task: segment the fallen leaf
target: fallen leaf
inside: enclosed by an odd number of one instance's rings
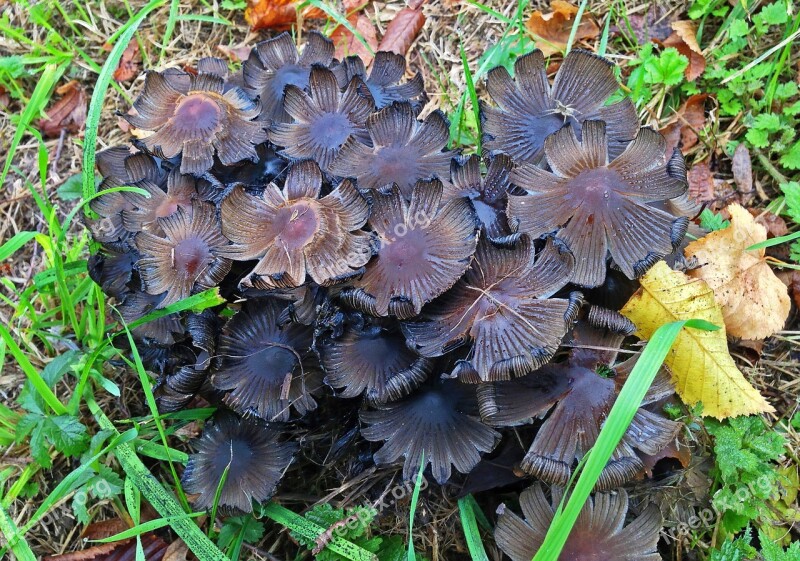
[[[123,559],[136,559],[136,539],[128,539],[109,543],[100,544],[80,551],[57,555],[43,557],[43,561],[117,561]],[[163,561],[168,546],[167,543],[153,533],[148,533],[141,536],[145,561]]]
[[[700,319],[721,327],[716,331],[706,331],[695,329],[685,329],[680,332],[664,362],[672,373],[676,391],[687,405],[703,404],[703,415],[721,418],[775,411],[745,378],[736,366],[728,351],[726,331],[721,307],[714,297],[714,292],[703,279],[693,278],[681,272],[672,270],[662,260],[640,279],[641,286],[620,312],[636,324],[638,337],[648,339],[664,324],[679,320]]]
[[[235,62],[243,62],[248,58],[252,48],[250,45],[244,44],[234,46],[218,45],[217,49],[231,60]]]
[[[124,51],[117,68],[113,74],[113,78],[118,82],[126,82],[132,80],[138,75],[141,61],[140,48],[136,39],[132,39]]]
[[[84,89],[75,79],[56,89],[56,93],[62,97],[46,111],[46,117],[39,120],[38,127],[45,136],[52,137],[59,137],[63,130],[70,133],[77,133],[84,127],[86,118],[86,97]]]
[[[340,60],[352,55],[359,56],[363,61],[365,66],[369,66],[374,57],[374,53],[378,50],[378,45],[376,29],[369,17],[364,14],[352,14],[347,19],[351,26],[356,29],[369,46],[369,50],[349,29],[343,25],[337,26],[330,35],[330,38],[333,42],[335,46],[335,57]]]
[[[187,556],[189,552],[188,547],[182,539],[177,539],[168,546],[163,557],[162,561],[187,561]]]
[[[778,273],[778,275],[781,280],[787,287],[795,304],[796,307],[800,308],[800,271],[783,271]]]
[[[670,19],[666,16],[670,13],[679,13],[670,7],[665,3],[651,2],[646,12],[627,15],[627,25],[624,21],[621,26],[612,25],[610,29],[611,33],[624,33],[628,31],[632,31],[635,37],[641,45],[654,40],[662,41],[668,37],[673,31]]]
[[[563,52],[566,48],[573,25],[573,20],[579,9],[570,3],[562,0],[551,0],[550,7],[552,11],[544,15],[539,9],[532,13],[526,25],[527,29],[534,35],[543,41],[536,41],[536,47],[542,51],[545,56],[549,56],[555,53]],[[593,39],[599,36],[599,26],[588,14],[584,13],[575,35],[575,41],[586,39]]]
[[[677,147],[681,149],[682,153],[687,154],[690,149],[698,143],[699,138],[697,132],[703,129],[706,121],[705,110],[705,103],[709,96],[704,93],[691,95],[678,110],[675,114],[671,123],[661,131],[668,137],[668,144],[670,143],[669,138],[671,130],[674,139],[674,129],[679,130],[680,134],[679,138],[680,142],[668,146],[668,154],[671,154],[672,148]]]
[[[732,171],[735,183],[739,192],[743,194],[752,194],[753,188],[753,179],[751,155],[747,147],[744,143],[740,143],[735,150],[732,159]]]
[[[388,25],[378,48],[381,51],[389,51],[400,55],[405,56],[408,50],[422,28],[425,24],[426,18],[420,6],[415,8],[406,7],[399,11]]]
[[[247,0],[247,6],[245,10],[245,19],[253,31],[265,29],[285,29],[296,23],[300,19],[327,19],[326,14],[317,8],[306,6],[298,11],[301,2],[297,0]]]
[[[8,91],[4,86],[0,85],[0,108],[6,108],[10,102],[10,97]]]
[[[758,209],[750,209],[750,213],[754,216],[757,223],[765,227],[769,238],[779,237],[787,235],[789,232],[786,222],[783,218],[771,212]]]
[[[707,162],[701,162],[694,165],[687,173],[687,179],[689,186],[688,193],[690,198],[698,202],[709,202],[715,200],[714,183],[713,176]]]
[[[671,26],[674,32],[662,42],[665,47],[674,47],[684,56],[690,61],[685,71],[685,75],[688,81],[694,81],[703,73],[706,67],[706,60],[700,48],[696,38],[696,27],[693,21],[684,20],[672,22]]]
[[[667,446],[663,448],[655,455],[650,455],[639,452],[637,453],[644,466],[637,479],[643,479],[645,475],[650,478],[653,478],[653,470],[660,460],[673,459],[677,461],[682,468],[688,467],[691,460],[691,449],[685,444],[678,439],[673,439]]]
[[[758,224],[750,213],[737,203],[726,207],[731,216],[731,227],[713,232],[687,246],[684,252],[687,258],[696,258],[701,267],[688,272],[692,277],[704,280],[714,292],[716,299],[721,305],[726,327],[731,335],[746,339],[763,339],[784,328],[790,309],[790,302],[786,286],[778,279],[765,259],[765,249],[749,250],[745,248],[767,239],[766,228]]]

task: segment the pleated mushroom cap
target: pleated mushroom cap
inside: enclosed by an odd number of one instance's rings
[[[346,288],[340,295],[341,299],[357,309],[378,316],[392,315],[404,320],[417,315],[425,304],[446,291],[460,278],[469,265],[477,243],[477,219],[469,202],[464,198],[442,201],[442,184],[437,181],[416,183],[410,202],[406,202],[396,185],[389,193],[373,192],[369,225],[377,235],[378,253],[367,265],[364,274],[350,283],[353,288]]]
[[[567,123],[580,136],[582,122],[586,120],[600,120],[608,123],[609,151],[612,158],[620,154],[636,135],[639,128],[638,115],[632,102],[627,98],[609,105],[604,103],[620,86],[613,72],[613,65],[608,61],[592,53],[574,48],[565,58],[556,75],[552,88],[548,83],[544,56],[537,50],[518,58],[514,64],[515,75],[514,79],[502,65],[490,71],[487,80],[487,90],[497,107],[483,105],[483,145],[489,151],[510,155],[517,164],[538,164],[542,158],[545,139]]]
[[[366,125],[371,141],[371,145],[360,142],[355,138],[350,138],[342,147],[330,170],[333,175],[355,179],[359,189],[378,189],[396,184],[406,199],[410,199],[414,185],[420,180],[438,179],[443,182],[448,181],[451,157],[456,153],[444,150],[449,139],[449,125],[440,111],[433,112],[423,121],[418,121],[410,103],[396,102],[368,117]]]
[[[409,340],[421,355],[431,357],[441,356],[462,345],[469,345],[468,357],[458,363],[454,372],[464,381],[473,383],[508,379],[513,376],[523,376],[550,360],[576,316],[580,303],[580,293],[572,293],[568,299],[549,297],[569,282],[573,265],[572,255],[561,250],[550,240],[534,261],[534,249],[524,237],[514,248],[500,248],[483,239],[479,242],[475,259],[463,278],[447,293],[429,305],[420,319],[402,324]]]
[[[289,172],[283,189],[271,183],[259,197],[248,194],[243,188],[237,186],[221,204],[223,234],[234,243],[223,251],[225,256],[237,261],[260,260],[242,283],[243,287],[266,289],[298,287],[305,282],[307,273],[318,285],[332,284],[358,273],[372,256],[372,237],[359,229],[366,222],[369,212],[369,204],[349,181],[344,181],[326,196],[318,199],[322,185],[322,177],[319,167],[312,161],[303,161],[293,165]]]
[[[417,72],[411,80],[401,83],[406,71],[406,60],[404,56],[389,51],[378,51],[375,57],[368,75],[362,60],[356,56],[347,57],[332,69],[336,76],[339,87],[343,89],[355,78],[361,79],[369,90],[375,108],[381,109],[395,102],[410,102],[414,105],[421,104],[420,98],[424,98],[424,86],[421,74]]]
[[[211,382],[214,387],[227,393],[223,401],[230,407],[242,414],[256,416],[268,421],[288,421],[293,410],[299,417],[315,409],[317,405],[314,396],[322,388],[322,374],[311,359],[312,327],[296,323],[281,325],[281,314],[285,306],[272,299],[257,300],[251,299],[227,322],[219,338],[218,353],[221,358],[221,365],[212,374]]]
[[[592,288],[605,282],[607,268],[606,258],[609,251],[614,262],[630,280],[639,277],[680,243],[686,231],[688,219],[671,215],[647,203],[678,197],[687,190],[685,166],[680,151],[676,150],[669,161],[665,161],[665,139],[660,133],[648,128],[642,128],[636,138],[619,157],[609,162],[606,125],[598,121],[585,121],[582,128],[582,141],[577,139],[574,129],[566,126],[546,139],[545,151],[550,171],[531,165],[519,166],[512,174],[512,181],[529,192],[524,196],[509,195],[508,210],[509,219],[518,230],[534,238],[552,232],[565,243],[575,257],[576,267],[572,283]]]
[[[445,381],[435,380],[402,400],[384,405],[378,405],[376,410],[363,410],[360,415],[363,425],[360,432],[368,441],[386,441],[374,455],[375,464],[391,463],[404,456],[403,473],[404,480],[411,480],[419,468],[424,455],[425,466],[431,465],[433,478],[442,485],[450,478],[454,466],[460,473],[468,473],[480,460],[481,454],[492,450],[499,441],[501,435],[481,422],[476,415],[477,409],[472,389],[452,380]]]
[[[215,154],[223,164],[234,164],[246,159],[257,160],[255,146],[267,140],[267,133],[262,123],[252,121],[258,116],[260,109],[259,104],[250,99],[242,89],[234,87],[226,90],[224,78],[216,74],[203,72],[190,76],[188,88],[184,90],[168,74],[151,71],[146,76],[144,89],[133,105],[138,114],[124,117],[137,129],[151,133],[141,138],[142,145],[157,156],[167,158],[181,157],[180,172],[186,174],[201,175],[213,167]]]
[[[657,545],[663,520],[658,507],[651,504],[637,517],[625,526],[625,520],[628,510],[628,495],[623,489],[613,493],[598,493],[588,500],[581,511],[558,558],[559,561],[661,561],[662,557],[657,553]],[[495,531],[495,540],[499,548],[514,561],[530,561],[541,547],[553,517],[561,492],[553,490],[553,503],[547,502],[542,485],[538,483],[522,492],[519,500],[524,519],[515,514],[503,505],[498,509],[500,513]]]
[[[162,233],[157,219],[172,216],[179,208],[191,214],[193,200],[198,198],[195,177],[181,174],[176,167],[168,175],[166,192],[157,184],[145,179],[136,182],[132,185],[144,190],[148,196],[132,191],[128,191],[121,193],[131,208],[122,209],[122,219],[124,228],[130,232],[148,231],[156,234]]]
[[[225,475],[218,503],[225,511],[253,512],[253,500],[260,503],[271,499],[284,472],[290,464],[297,447],[292,442],[281,442],[279,433],[257,419],[240,418],[230,413],[218,415],[211,424],[207,424],[201,437],[195,442],[196,452],[192,454],[182,477],[182,484],[187,493],[197,495],[192,502],[196,510],[211,509],[220,483]]]

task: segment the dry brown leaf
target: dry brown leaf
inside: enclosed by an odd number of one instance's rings
[[[662,41],[673,32],[670,23],[671,18],[667,17],[669,13],[676,14],[678,12],[665,3],[651,2],[646,12],[628,15],[627,23],[622,21],[621,26],[612,25],[610,29],[611,33],[616,33],[632,31],[635,37],[640,44],[645,44],[653,40]]]
[[[56,89],[56,93],[62,97],[46,111],[46,117],[39,120],[38,125],[39,129],[46,137],[59,137],[63,130],[70,133],[77,133],[84,127],[86,118],[86,97],[84,89],[75,79]]]
[[[678,146],[685,155],[698,142],[699,138],[697,132],[703,129],[706,121],[705,110],[705,103],[709,96],[704,93],[691,95],[675,114],[671,124],[660,130],[668,138],[668,148],[667,153],[671,154],[673,148]],[[679,131],[679,137],[675,136],[675,131]]]
[[[796,271],[782,271],[778,273],[778,277],[787,287],[794,303],[796,307],[800,308],[800,271]]]
[[[783,218],[769,211],[765,211],[758,209],[750,209],[750,213],[755,217],[757,223],[765,227],[769,238],[779,237],[787,235],[789,232],[786,222]]]
[[[678,439],[674,439],[669,444],[654,455],[649,455],[642,453],[638,453],[644,467],[641,472],[637,475],[637,479],[643,479],[645,475],[651,479],[653,476],[653,469],[659,461],[666,459],[672,459],[677,460],[682,468],[688,467],[691,460],[691,449],[685,444]]]
[[[545,14],[538,10],[532,13],[526,25],[528,30],[543,41],[536,41],[536,47],[542,51],[545,56],[549,56],[555,53],[563,52],[566,48],[573,24],[573,20],[579,9],[570,3],[562,0],[551,0],[550,7],[552,12]],[[592,39],[598,37],[600,30],[598,25],[588,14],[584,13],[575,36],[575,40]]]
[[[335,57],[340,60],[348,56],[355,55],[360,57],[366,66],[370,64],[374,58],[374,54],[378,49],[377,33],[374,25],[368,16],[361,14],[352,14],[347,19],[350,24],[358,31],[369,46],[369,49],[348,29],[344,25],[340,25],[335,28],[330,36],[335,46]]]
[[[248,58],[252,48],[250,45],[244,44],[230,46],[222,45],[218,45],[217,49],[231,60],[235,62],[243,62]]]
[[[136,539],[128,539],[115,542],[96,545],[80,551],[58,555],[44,557],[42,561],[107,561],[125,559],[136,559]],[[163,561],[167,547],[167,543],[153,533],[143,534],[141,538],[144,553],[145,561]]]
[[[696,164],[688,171],[687,176],[689,187],[688,193],[691,198],[699,202],[709,202],[715,200],[714,182],[712,173],[707,162],[701,162]]]
[[[711,233],[687,246],[684,252],[687,258],[695,257],[700,267],[689,272],[692,277],[702,279],[711,287],[717,300],[721,304],[726,327],[731,335],[746,339],[763,339],[784,328],[790,309],[790,301],[786,287],[777,277],[765,260],[765,249],[749,250],[745,248],[767,239],[766,228],[758,224],[750,213],[740,205],[734,204],[727,207],[731,217],[731,226]]]
[[[124,51],[117,68],[113,74],[113,78],[118,82],[126,82],[134,79],[139,73],[141,60],[139,44],[136,39],[132,39]]]
[[[685,75],[688,81],[694,81],[704,72],[706,65],[706,61],[703,55],[696,38],[696,27],[693,21],[680,20],[671,23],[671,27],[675,32],[662,42],[666,47],[674,47],[690,61],[685,71]]]
[[[422,28],[425,24],[426,18],[420,7],[414,8],[406,7],[399,11],[388,25],[385,33],[379,45],[378,50],[393,52],[400,55],[405,56],[408,50]]]
[[[253,31],[265,29],[285,29],[304,19],[327,19],[328,15],[323,11],[312,6],[306,6],[298,10],[302,4],[301,0],[247,0],[247,6],[245,10],[245,18]],[[342,4],[344,13],[348,14],[364,7],[368,3],[364,0],[344,0]]]
[[[774,409],[740,372],[729,353],[722,309],[710,287],[702,279],[692,278],[681,272],[672,270],[661,260],[640,279],[641,287],[620,311],[636,325],[638,338],[650,339],[658,328],[668,323],[681,320],[701,319],[721,327],[717,330],[682,329],[664,361],[672,374],[677,393],[685,403],[692,405],[703,402],[702,414],[720,419],[728,417],[774,411]]]
[[[0,85],[0,108],[6,108],[10,102],[10,97],[8,91],[4,86]]]
[[[177,539],[168,546],[163,557],[163,561],[187,561],[187,556],[189,552],[188,546],[181,539]]]
[[[744,143],[740,143],[735,150],[732,159],[732,171],[735,183],[739,192],[743,194],[750,194],[753,190],[753,179],[751,155],[748,149]]]

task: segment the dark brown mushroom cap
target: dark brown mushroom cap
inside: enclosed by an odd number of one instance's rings
[[[442,201],[442,184],[438,181],[417,183],[413,190],[410,202],[406,202],[396,185],[386,194],[377,191],[373,193],[369,225],[377,235],[379,247],[377,256],[368,263],[363,275],[351,282],[352,287],[344,290],[340,297],[355,308],[377,316],[393,315],[405,320],[419,314],[423,305],[448,290],[462,275],[469,265],[477,244],[477,221],[473,208],[465,198],[458,198],[447,201]]]
[[[206,425],[202,437],[195,442],[196,452],[191,455],[182,479],[182,483],[187,493],[199,495],[192,500],[196,510],[212,509],[220,483],[225,475],[218,503],[223,508],[246,512],[253,511],[252,501],[264,502],[271,498],[284,472],[291,463],[297,447],[293,442],[280,442],[280,434],[256,419],[239,418],[229,413],[219,415],[210,425]]]
[[[97,253],[89,257],[87,264],[88,273],[94,282],[99,285],[104,293],[119,300],[123,299],[130,291],[130,284],[133,277],[133,270],[139,256],[133,251],[119,251],[114,247],[101,247]]]
[[[268,142],[256,146],[257,161],[245,160],[237,164],[225,165],[217,159],[210,173],[225,187],[235,184],[240,184],[252,189],[262,189],[267,185],[285,174],[289,166],[288,162],[278,154],[274,146]],[[224,189],[218,189],[217,195],[224,194]]]
[[[242,89],[234,88],[225,91],[224,79],[216,74],[202,73],[191,76],[188,91],[182,91],[174,86],[168,75],[152,71],[147,74],[144,89],[133,105],[138,114],[124,117],[135,127],[152,133],[141,139],[142,145],[149,151],[166,158],[181,156],[180,173],[201,175],[212,167],[215,153],[223,164],[232,164],[247,159],[254,160],[258,158],[254,146],[267,140],[267,133],[262,123],[253,121],[260,112],[259,104],[250,99]]]
[[[450,161],[455,152],[443,150],[449,140],[449,128],[445,117],[438,111],[432,113],[423,121],[418,121],[410,104],[397,102],[369,116],[366,123],[372,145],[367,145],[352,137],[342,146],[330,169],[331,173],[340,177],[355,178],[360,189],[377,189],[396,184],[405,198],[409,199],[414,185],[420,180],[438,179],[446,183],[449,178]]]
[[[557,401],[563,398],[570,390],[570,378],[560,370],[548,364],[529,374],[510,380],[480,384],[477,389],[477,394],[482,421],[494,427],[518,426],[532,423],[534,419],[547,413]]]
[[[527,374],[548,361],[554,354],[567,330],[574,320],[580,304],[580,293],[572,293],[569,299],[547,298],[569,282],[574,260],[569,253],[562,251],[550,240],[534,261],[534,251],[529,241],[524,237],[515,248],[500,248],[484,240],[480,242],[472,265],[451,290],[427,307],[421,320],[404,323],[403,328],[409,340],[422,356],[437,357],[467,343],[471,345],[468,359],[459,362],[454,372],[467,382],[496,381]]]
[[[214,387],[227,393],[223,401],[239,413],[255,415],[268,421],[288,421],[292,409],[301,416],[317,407],[313,396],[322,388],[322,377],[310,354],[313,331],[311,327],[296,323],[280,326],[279,321],[284,307],[272,299],[262,300],[248,300],[239,312],[232,317],[224,327],[219,340],[218,353],[221,357],[221,365],[212,375],[211,382]]]
[[[628,509],[628,495],[621,489],[613,493],[597,493],[585,503],[558,559],[562,561],[594,561],[598,560],[631,561],[661,561],[662,557],[657,553],[657,545],[663,520],[659,508],[651,503],[641,514],[626,526],[625,519]],[[495,531],[495,540],[500,549],[514,561],[530,561],[541,547],[553,518],[561,493],[554,490],[552,504],[546,500],[542,485],[538,483],[522,492],[519,500],[524,520],[502,505],[498,510],[500,514]]]
[[[180,208],[170,216],[157,219],[163,235],[158,235],[148,232],[141,232],[136,236],[135,243],[140,255],[139,270],[147,292],[153,295],[166,293],[159,307],[164,307],[185,298],[194,292],[212,287],[220,283],[230,269],[232,263],[220,253],[228,241],[222,234],[213,206],[195,201],[190,213]]]
[[[684,217],[677,218],[648,204],[652,202],[677,197],[687,190],[685,168],[681,154],[677,149],[669,162],[665,161],[665,139],[660,133],[648,128],[642,128],[636,138],[621,155],[609,163],[605,123],[587,120],[583,125],[583,140],[579,142],[572,127],[565,127],[545,140],[545,151],[551,172],[532,165],[521,166],[512,172],[512,181],[530,193],[522,196],[509,195],[508,211],[509,219],[519,230],[534,238],[552,232],[567,245],[575,256],[576,266],[573,283],[590,288],[602,284],[606,276],[606,256],[609,251],[616,265],[631,279],[639,277],[681,242],[689,220]]]
[[[136,340],[167,346],[172,345],[176,342],[176,336],[185,333],[178,314],[169,314],[143,324],[130,330]],[[129,293],[117,307],[119,313],[125,323],[129,324],[141,318],[160,307],[164,294],[153,295],[137,290]]]
[[[248,60],[244,62],[242,70],[246,89],[259,97],[262,105],[261,119],[271,122],[290,122],[291,118],[284,108],[284,90],[289,84],[305,90],[308,86],[312,65],[331,66],[334,54],[334,45],[329,39],[314,30],[307,34],[307,41],[300,55],[289,33],[283,33],[271,39],[258,43],[252,50]]]
[[[307,92],[293,85],[287,85],[284,97],[284,109],[293,118],[291,123],[273,123],[269,132],[270,139],[274,144],[284,147],[280,153],[290,159],[314,159],[323,171],[327,171],[343,144],[351,137],[365,143],[370,141],[364,124],[373,108],[373,103],[360,78],[354,78],[341,93],[334,74],[325,67],[315,66],[311,71]]]
[[[350,83],[352,79],[358,77],[365,83],[374,101],[375,108],[381,109],[395,102],[402,102],[415,100],[424,95],[424,86],[421,74],[417,72],[411,80],[401,83],[406,71],[406,58],[393,52],[379,51],[375,55],[369,75],[360,57],[356,56],[347,57],[332,69],[336,76],[339,87],[343,89]]]
[[[568,363],[546,365],[527,377],[545,376],[567,378],[569,386],[539,430],[520,466],[524,471],[550,484],[565,486],[571,476],[574,463],[592,447],[630,369],[630,363],[621,368],[615,378],[606,378],[596,373],[594,368],[604,363],[600,354],[590,351],[573,353]],[[604,469],[596,485],[596,490],[606,490],[618,487],[630,480],[641,470],[642,464],[634,449],[644,450],[648,453],[659,451],[676,437],[681,425],[640,407],[632,423]],[[497,415],[488,419],[491,424],[515,424],[519,421],[543,414],[540,388],[527,384],[523,379],[495,384],[493,397]],[[663,370],[644,399],[645,405],[672,393],[667,374]]]
[[[451,165],[451,184],[444,193],[445,200],[458,197],[466,197],[471,200],[481,225],[489,238],[495,240],[499,240],[512,234],[505,214],[507,203],[508,189],[510,185],[509,178],[513,165],[511,160],[507,155],[499,154],[488,159],[487,171],[485,176],[481,176],[481,159],[476,155],[472,155],[466,158],[454,158]]]
[[[503,66],[490,70],[487,81],[488,92],[498,107],[483,106],[483,145],[487,150],[504,153],[512,157],[516,163],[538,164],[541,159],[545,138],[567,124],[579,135],[583,120],[600,120],[606,122],[608,127],[610,158],[617,157],[637,134],[639,127],[638,115],[632,102],[627,98],[610,105],[605,105],[606,100],[620,88],[613,72],[613,64],[591,52],[575,49],[566,56],[555,78],[552,88],[548,84],[544,56],[537,50],[516,60],[514,79]]]
[[[397,400],[409,394],[427,379],[433,367],[433,361],[419,356],[407,347],[405,338],[399,330],[390,323],[359,326],[348,326],[340,338],[328,338],[320,347],[320,359],[326,374],[325,383],[340,391],[337,395],[344,398],[354,398],[364,393],[368,403],[383,403]]]
[[[481,422],[475,415],[476,409],[473,390],[453,380],[436,380],[402,400],[384,405],[378,405],[376,410],[361,411],[360,418],[365,425],[361,429],[362,436],[370,441],[386,441],[374,455],[375,464],[391,463],[404,456],[403,477],[406,481],[412,479],[420,467],[423,453],[426,467],[430,463],[434,479],[442,485],[450,478],[452,466],[462,473],[468,473],[480,460],[480,454],[491,451],[500,440],[500,434]]]
[[[307,273],[319,285],[330,284],[357,273],[372,256],[372,240],[369,234],[358,229],[366,223],[369,212],[368,203],[349,181],[345,181],[323,198],[318,198],[322,185],[322,176],[318,166],[312,161],[304,161],[293,165],[289,172],[283,189],[271,183],[260,197],[250,195],[238,186],[221,204],[223,233],[234,243],[224,250],[223,254],[236,261],[259,259],[258,263],[241,285],[265,289],[298,286],[304,283]]]
[[[132,208],[127,208],[122,210],[123,227],[130,232],[148,231],[156,234],[161,233],[158,219],[173,215],[179,208],[191,214],[192,203],[198,196],[195,177],[181,174],[176,167],[168,175],[166,192],[157,184],[145,179],[136,182],[132,185],[144,190],[148,196],[132,191],[126,191],[122,193],[126,200]]]

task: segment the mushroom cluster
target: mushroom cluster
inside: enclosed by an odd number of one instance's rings
[[[630,100],[608,101],[620,89],[610,62],[580,49],[568,53],[550,85],[543,56],[537,50],[516,60],[513,77],[502,67],[489,72],[486,85],[491,101],[482,107],[484,158],[449,150],[449,124],[441,111],[428,111],[420,74],[406,81],[406,59],[393,53],[378,52],[369,71],[357,56],[335,61],[332,42],[312,31],[300,53],[288,33],[257,44],[238,73],[219,59],[201,59],[194,68],[149,71],[132,111],[124,115],[132,127],[133,143],[99,152],[96,163],[104,179],[86,222],[100,248],[88,267],[131,330],[146,367],[157,375],[156,397],[163,411],[175,411],[201,399],[218,407],[183,475],[198,508],[209,508],[217,492],[221,506],[242,511],[271,497],[299,445],[290,438],[293,423],[334,401],[354,412],[377,465],[403,460],[403,477],[410,479],[423,461],[439,484],[468,473],[522,424],[530,447],[518,468],[556,489],[566,484],[578,459],[591,447],[632,363],[617,363],[616,353],[584,350],[618,348],[634,327],[616,311],[642,274],[681,243],[689,219],[669,210],[688,189],[681,152],[668,153],[661,133],[641,126]],[[679,427],[651,405],[671,393],[667,374],[652,390],[602,476],[597,491],[618,488],[642,470],[641,454],[656,454],[674,438]],[[527,523],[510,513],[502,516],[497,541],[514,559],[531,557],[552,511],[539,483],[521,496]],[[657,521],[651,512],[624,531],[625,498],[600,495],[587,507],[586,524],[601,510],[613,510],[615,518],[602,522],[620,539],[630,533],[639,559],[652,557]],[[198,312],[177,303],[206,289],[216,289],[226,302]],[[547,511],[532,519],[532,504]]]

